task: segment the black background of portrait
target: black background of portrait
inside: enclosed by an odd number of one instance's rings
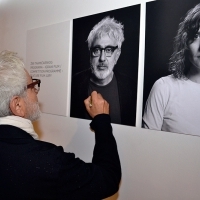
[[[76,73],[81,71],[90,67],[90,56],[87,43],[86,41],[89,34],[93,27],[106,16],[114,17],[117,21],[121,22],[124,26],[124,33],[125,41],[122,43],[121,54],[117,63],[115,67],[118,71],[127,75],[136,80],[137,80],[138,70],[138,65],[139,43],[139,39],[140,17],[140,5],[136,5],[132,6],[118,9],[89,16],[75,19],[73,21],[73,34],[72,57],[72,77]]]
[[[169,75],[168,68],[169,59],[173,51],[173,41],[176,34],[178,30],[178,26],[179,24],[185,16],[188,10],[192,8],[200,2],[199,0],[160,0],[146,3],[146,27],[145,50],[145,58],[144,81],[143,106],[144,107],[150,91],[155,81],[164,76]]]

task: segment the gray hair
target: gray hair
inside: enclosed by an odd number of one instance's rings
[[[26,94],[27,80],[27,76],[24,68],[24,64],[21,58],[17,56],[17,53],[8,51],[2,51],[0,54],[0,117],[2,117],[12,115],[12,113],[10,110],[10,106],[9,106],[11,98],[14,96],[20,96],[24,97]]]
[[[124,40],[124,34],[123,32],[124,26],[119,22],[113,18],[107,17],[103,18],[98,24],[95,25],[89,34],[87,41],[88,43],[88,47],[90,50],[93,41],[98,38],[100,38],[105,34],[106,34],[110,37],[115,39],[116,40],[118,44],[118,48],[121,48],[122,43]]]

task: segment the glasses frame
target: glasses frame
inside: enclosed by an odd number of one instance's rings
[[[39,79],[31,79],[35,82],[33,82],[27,85],[27,89],[31,88],[32,90],[34,88],[37,93],[39,92],[40,88],[41,80]],[[38,85],[38,89],[37,89],[33,86]]]
[[[94,47],[90,48],[91,55],[94,57],[99,57],[102,53],[103,50],[106,56],[107,57],[111,57],[116,49],[118,48],[118,44],[117,46],[107,46],[104,48],[97,46],[99,47]],[[112,52],[110,56],[107,56],[105,51],[107,48],[111,48],[112,50]],[[100,54],[98,55],[94,55],[93,53],[94,49],[100,49]]]

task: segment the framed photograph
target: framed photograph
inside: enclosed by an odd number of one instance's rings
[[[90,119],[86,111],[83,101],[95,90],[100,93],[110,103],[111,121],[113,123],[125,125],[135,126],[137,91],[139,42],[140,18],[140,4],[132,6],[84,17],[75,19],[73,21],[73,32],[72,55],[72,66],[71,103],[71,109],[70,116],[75,118]]]
[[[195,0],[178,0],[174,1],[170,0],[160,0],[146,3],[146,32],[144,81],[143,110],[143,127],[155,130],[160,130],[178,133],[197,135],[200,128],[198,120],[200,116],[200,106],[197,101],[200,97],[196,94],[200,92],[200,85],[192,72],[195,68],[192,56],[192,49],[198,38],[196,38],[199,33],[200,6],[198,5],[199,1]],[[197,63],[197,69],[199,68]],[[197,73],[195,76],[198,77]]]

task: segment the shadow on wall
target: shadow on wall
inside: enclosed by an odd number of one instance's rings
[[[35,121],[34,123],[33,121],[33,126],[35,131],[38,135],[39,138],[43,137],[42,136],[42,132],[40,126],[40,122],[39,121]]]

